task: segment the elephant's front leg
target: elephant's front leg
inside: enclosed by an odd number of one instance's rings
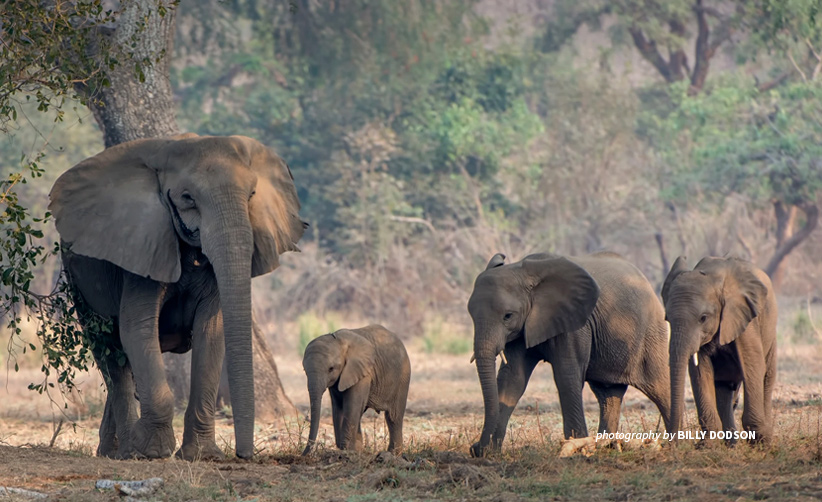
[[[223,331],[222,314],[215,299],[201,301],[195,316],[192,341],[191,378],[190,398],[185,415],[183,442],[176,456],[188,460],[208,460],[223,459],[225,455],[216,444],[215,435],[215,418],[216,403],[225,349]]]
[[[501,448],[506,432],[508,423],[513,411],[524,393],[530,378],[535,367],[541,359],[537,351],[528,351],[525,346],[524,338],[521,337],[506,345],[504,352],[507,363],[502,362],[498,373],[497,381],[499,401],[499,419],[492,435],[492,444],[495,449]]]
[[[717,405],[717,400],[715,390],[715,380],[713,363],[710,357],[699,351],[697,354],[699,364],[695,365],[693,360],[689,360],[689,373],[700,425],[703,432],[713,431],[718,431],[721,427],[721,423]]]
[[[770,419],[765,401],[765,387],[766,365],[760,339],[755,337],[746,337],[745,333],[740,338],[735,341],[744,380],[743,390],[744,396],[743,403],[742,424],[744,429],[748,431],[756,431],[755,441],[768,441],[772,433]]]
[[[554,342],[554,346],[550,348],[550,361],[552,365],[555,383],[558,391],[561,410],[563,418],[564,435],[566,439],[588,437],[588,431],[583,409],[582,394],[590,352],[590,335],[584,337],[574,334],[566,334],[548,342]]]
[[[343,449],[342,443],[343,435],[342,429],[343,405],[343,401],[342,394],[333,391],[329,391],[332,409],[332,420],[334,428],[334,433],[335,443],[338,449]]]
[[[366,408],[371,385],[371,379],[368,377],[362,379],[344,392],[340,429],[342,440],[337,442],[341,449],[362,449],[362,444],[360,426],[362,416]]]
[[[131,366],[140,402],[141,418],[136,421],[131,429],[131,454],[138,457],[151,458],[164,458],[173,454],[176,443],[172,427],[174,408],[174,398],[166,379],[159,339],[158,324],[162,301],[165,291],[165,285],[126,272],[120,310],[120,339]]]

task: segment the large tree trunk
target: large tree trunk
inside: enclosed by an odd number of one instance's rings
[[[91,110],[104,135],[105,147],[110,147],[120,143],[136,139],[172,135],[180,132],[174,114],[173,95],[169,78],[170,56],[173,43],[176,9],[172,1],[142,0],[122,0],[117,18],[117,24],[109,33],[113,49],[120,63],[106,73],[111,85],[95,90],[90,103]],[[165,8],[165,16],[158,15],[158,4]],[[139,43],[131,45],[135,38]]]
[[[106,72],[111,86],[93,90],[79,89],[90,94],[89,106],[103,134],[106,148],[133,139],[171,135],[181,133],[176,121],[172,90],[169,78],[170,57],[172,53],[176,11],[173,1],[164,0],[158,3],[166,10],[164,16],[159,16],[157,0],[122,0],[115,27],[106,28],[120,64]],[[268,422],[273,417],[295,414],[296,410],[285,394],[273,359],[258,329],[254,323],[254,340],[253,363],[255,371],[255,387],[257,415]],[[178,407],[184,406],[187,401],[190,388],[190,353],[181,355],[165,353],[166,372]],[[140,64],[138,72],[137,63],[150,60],[150,64]],[[135,38],[139,43],[131,45]]]
[[[279,419],[297,414],[297,409],[284,392],[275,362],[266,342],[265,337],[253,315],[252,317],[253,351],[255,373],[254,377],[255,413],[257,420],[268,422],[272,422]],[[217,400],[218,409],[223,406],[229,405],[231,401],[227,376],[224,363]]]

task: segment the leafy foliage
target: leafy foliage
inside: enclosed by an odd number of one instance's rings
[[[6,2],[1,6],[3,17],[0,29],[0,131],[7,134],[8,143],[2,150],[15,149],[13,137],[23,121],[42,126],[42,121],[27,116],[36,106],[36,113],[51,116],[53,123],[62,123],[69,105],[93,103],[99,90],[110,85],[107,72],[126,62],[133,62],[137,78],[152,60],[135,60],[130,51],[113,47],[108,34],[118,22],[113,12],[105,10],[101,0],[79,2],[59,1],[44,4],[26,1]],[[0,216],[0,277],[2,281],[0,313],[10,332],[9,347],[11,357],[19,347],[23,352],[35,346],[20,339],[23,325],[35,321],[43,347],[45,381],[32,387],[41,392],[54,384],[47,379],[54,371],[57,375],[57,384],[71,389],[75,372],[87,369],[89,351],[100,349],[104,335],[111,332],[110,322],[98,319],[81,319],[92,334],[84,335],[78,327],[78,315],[69,298],[70,288],[63,277],[48,294],[38,294],[32,286],[36,279],[35,268],[39,266],[42,280],[42,265],[59,252],[59,243],[52,247],[44,244],[44,229],[49,227],[50,215],[43,207],[45,200],[23,202],[16,192],[22,187],[43,178],[54,179],[54,173],[47,177],[41,163],[50,149],[49,140],[38,132],[35,139],[23,149],[24,154],[5,165],[20,166],[0,181],[0,201],[6,206]],[[54,277],[47,274],[46,279],[51,289]],[[163,3],[158,3],[158,15],[163,16]],[[131,43],[140,43],[137,35]]]
[[[54,108],[58,110],[57,121],[62,119],[61,108],[67,98],[84,100],[93,95],[96,88],[109,85],[104,69],[113,67],[118,61],[105,38],[99,33],[99,27],[114,21],[111,11],[104,10],[102,0],[73,2],[59,1],[44,5],[40,3],[23,0],[5,1],[1,8],[5,18],[0,33],[3,42],[0,46],[0,104],[0,131],[7,132],[8,121],[17,119],[17,99],[21,94],[28,100],[35,99],[39,112]],[[79,85],[91,89],[91,93],[74,92]],[[102,58],[94,57],[90,47],[95,47]]]
[[[822,85],[818,82],[797,82],[769,92],[759,92],[751,79],[740,78],[716,86],[707,93],[689,97],[680,86],[673,88],[676,109],[660,126],[686,150],[675,149],[689,156],[686,164],[699,167],[673,179],[695,188],[711,187],[709,193],[721,197],[733,192],[745,194],[757,201],[768,202],[775,198],[790,204],[813,200],[822,186],[822,104]]]

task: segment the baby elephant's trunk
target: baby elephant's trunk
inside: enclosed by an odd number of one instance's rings
[[[309,439],[303,454],[306,455],[310,453],[315,443],[318,434],[319,424],[321,413],[321,405],[322,399],[325,389],[322,378],[309,376],[308,381],[310,401],[310,422]]]

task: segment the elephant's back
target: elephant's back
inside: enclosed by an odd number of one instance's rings
[[[644,274],[632,263],[620,255],[613,252],[605,251],[579,257],[567,257],[572,261],[586,270],[597,282],[602,290],[607,289],[619,289],[626,293],[634,291],[638,294],[656,296],[653,288]]]
[[[597,367],[603,371],[621,373],[623,382],[633,384],[639,376],[633,374],[643,366],[639,362],[648,357],[662,357],[667,346],[667,334],[664,309],[652,286],[643,273],[634,265],[619,255],[605,252],[571,259],[587,270],[600,286],[600,297],[592,315],[597,318],[594,325],[602,328],[593,334],[592,347],[592,361],[598,361]]]
[[[377,377],[374,383],[375,387],[368,406],[381,411],[387,410],[396,416],[399,409],[404,409],[410,382],[411,365],[407,351],[401,339],[395,334],[381,325],[376,324],[353,330],[373,343],[377,349],[376,353]]]
[[[407,352],[403,343],[397,335],[381,325],[377,324],[373,324],[365,327],[350,330],[367,339],[373,343],[378,347],[390,347],[395,349],[407,358]]]

